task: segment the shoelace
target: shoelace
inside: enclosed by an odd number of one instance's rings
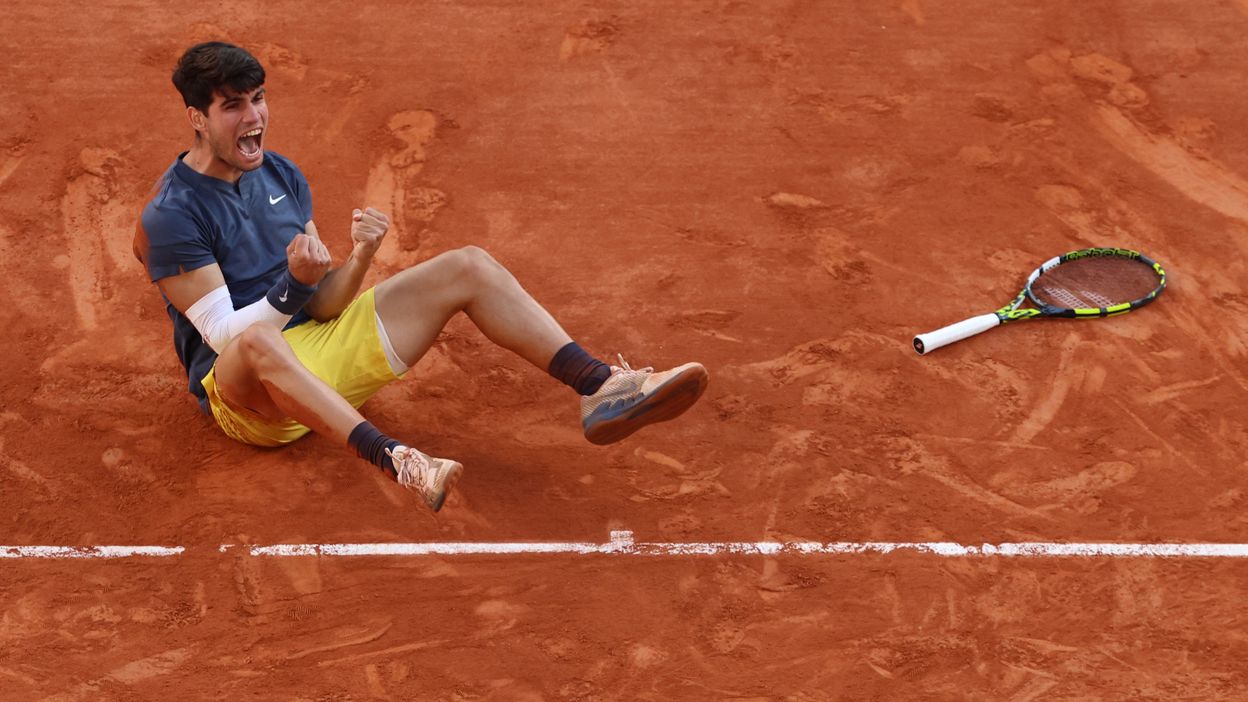
[[[430,463],[414,449],[407,447],[402,458],[397,457],[389,448],[384,450],[396,465],[396,480],[402,485],[419,489],[423,493],[428,493],[433,487],[434,472]]]
[[[631,378],[627,380],[623,377],[619,377],[619,383],[626,383],[631,386],[631,391],[626,395],[619,396],[611,401],[612,403],[625,402],[629,402],[641,395],[641,389],[642,385],[635,379]],[[627,373],[631,376],[642,376],[653,373],[654,367],[647,367],[640,369],[633,369],[623,357],[622,354],[617,354],[617,359],[620,365],[618,366],[621,374]],[[619,393],[622,388],[618,386],[612,391]],[[633,383],[639,383],[634,386]],[[644,379],[640,382],[644,383]]]
[[[647,367],[636,370],[632,369],[622,355],[617,353],[617,360],[621,363],[619,367],[626,371],[638,373],[652,373],[655,369],[652,367]]]

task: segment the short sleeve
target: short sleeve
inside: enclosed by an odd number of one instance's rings
[[[312,197],[308,183],[306,179],[298,167],[291,163],[291,167],[293,174],[295,196],[302,209],[302,214],[304,222],[311,221],[313,217]]]
[[[147,269],[150,280],[155,282],[168,277],[191,271],[216,262],[212,248],[209,233],[191,214],[183,210],[149,205],[143,212],[140,219],[139,245],[136,250]]]

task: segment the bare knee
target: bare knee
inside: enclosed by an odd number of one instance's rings
[[[287,367],[298,362],[292,350],[278,329],[265,324],[252,324],[240,334],[236,341],[239,345],[239,350],[249,366],[259,372]]]
[[[488,284],[497,280],[500,275],[509,275],[505,269],[485,250],[475,245],[469,245],[449,252],[458,270],[460,279],[471,281],[477,284]]]
[[[378,312],[384,317],[410,314],[409,304],[414,300],[418,301],[420,309],[428,313],[444,312],[447,318],[471,305],[482,293],[501,287],[514,280],[509,272],[482,248],[470,245],[444,252],[432,259],[417,265],[378,286],[376,299]],[[388,328],[391,321],[385,321]]]

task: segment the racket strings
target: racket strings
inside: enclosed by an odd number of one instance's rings
[[[1043,281],[1038,289],[1034,288],[1041,299],[1045,299],[1046,303],[1069,308],[1079,308],[1091,306],[1081,296],[1081,292],[1086,293],[1086,291],[1072,291],[1060,286],[1043,284],[1048,281]]]
[[[1104,308],[1145,298],[1158,286],[1160,279],[1152,267],[1138,260],[1119,256],[1091,256],[1066,262],[1041,275],[1032,285],[1033,295],[1043,304],[1072,309],[1087,308]]]

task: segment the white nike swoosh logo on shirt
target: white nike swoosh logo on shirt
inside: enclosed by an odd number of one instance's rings
[[[269,197],[269,201],[271,205],[275,205],[288,195],[284,194],[275,198],[271,194]]]
[[[283,303],[287,301],[288,293],[288,286],[280,297],[279,295],[279,301]]]

